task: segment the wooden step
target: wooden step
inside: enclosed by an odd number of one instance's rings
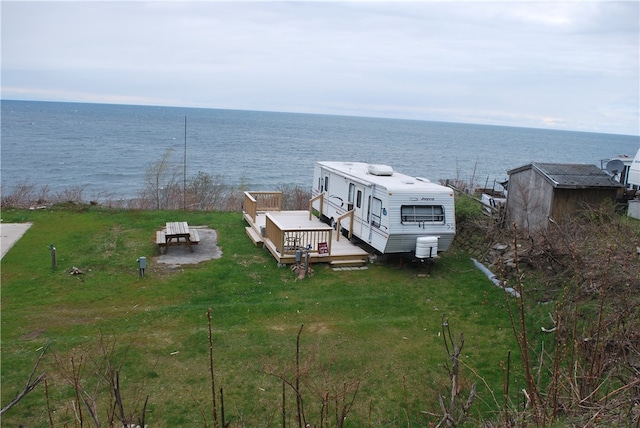
[[[262,247],[264,242],[262,237],[257,233],[253,227],[245,227],[246,232],[247,234],[256,246],[261,247]]]
[[[361,267],[366,266],[367,262],[367,260],[359,259],[350,259],[348,260],[334,260],[330,262],[331,266],[336,268],[351,267]]]

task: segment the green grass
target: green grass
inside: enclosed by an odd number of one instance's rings
[[[266,251],[254,246],[245,233],[241,213],[197,212],[115,211],[73,206],[48,210],[3,210],[3,222],[29,221],[35,224],[2,260],[2,406],[9,402],[23,386],[43,346],[51,345],[39,369],[48,371],[47,384],[55,426],[74,425],[70,405],[74,393],[64,380],[72,358],[77,365],[82,360],[82,383],[93,393],[97,370],[107,354],[112,364],[120,365],[125,404],[132,409],[149,395],[147,422],[153,427],[204,426],[202,410],[210,422],[211,404],[207,310],[212,309],[216,386],[224,388],[225,414],[234,426],[280,426],[281,383],[276,374],[292,379],[297,333],[302,325],[301,360],[312,360],[308,380],[317,388],[305,387],[305,403],[312,425],[318,425],[319,394],[332,388],[342,388],[346,381],[359,380],[361,385],[347,426],[407,426],[408,414],[414,426],[425,426],[429,420],[422,411],[437,411],[436,392],[447,386],[446,353],[440,333],[442,316],[447,318],[455,335],[464,333],[465,343],[463,354],[465,385],[478,382],[480,398],[473,410],[486,416],[497,409],[484,381],[499,395],[503,385],[500,365],[509,350],[516,352],[503,293],[475,269],[465,253],[454,249],[441,257],[430,270],[392,263],[371,265],[362,271],[334,271],[323,265],[316,265],[314,277],[297,282],[291,270],[279,267]],[[170,220],[185,220],[194,225],[207,225],[217,230],[223,256],[219,259],[171,270],[155,264],[154,231]],[[44,385],[40,385],[2,418],[2,426],[50,427]],[[149,265],[144,279],[138,275],[136,258],[147,255]],[[49,247],[53,243],[57,248],[58,268],[52,270]],[[85,272],[75,277],[66,271],[74,265]],[[101,414],[106,414],[109,405],[101,401]],[[289,392],[287,399],[291,406],[295,399]]]

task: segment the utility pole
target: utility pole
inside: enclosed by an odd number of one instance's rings
[[[187,164],[187,116],[185,116],[184,129],[184,156],[183,179],[183,210],[186,211],[186,186]]]

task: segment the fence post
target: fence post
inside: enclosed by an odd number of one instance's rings
[[[53,244],[50,244],[51,260],[52,265],[52,269],[53,269],[57,268],[56,249]]]

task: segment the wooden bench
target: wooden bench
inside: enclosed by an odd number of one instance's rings
[[[165,246],[166,246],[166,242],[165,231],[163,230],[161,230],[156,232],[156,244],[162,247]]]
[[[165,230],[156,231],[156,244],[161,247],[165,247],[167,243],[166,240],[166,235]],[[190,230],[190,242],[192,245],[196,245],[200,242],[200,238],[197,230]],[[179,240],[176,244],[186,244],[186,240]]]

